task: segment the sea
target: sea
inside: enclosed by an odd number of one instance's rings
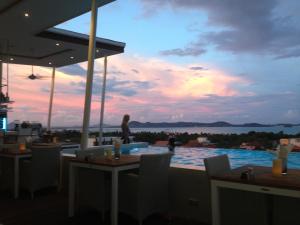
[[[143,132],[148,132],[157,133],[161,132],[174,133],[187,133],[191,134],[195,133],[199,134],[203,133],[218,134],[238,134],[247,133],[251,131],[260,132],[271,132],[275,133],[282,132],[286,134],[292,134],[290,135],[300,134],[300,126],[284,127],[286,126],[274,126],[270,127],[179,127],[147,128],[130,128],[132,133]],[[121,128],[115,127],[106,127],[102,130],[105,132],[110,132],[121,131]],[[64,128],[54,129],[58,131],[65,130],[80,130],[80,128],[69,128]],[[99,128],[91,127],[89,132],[94,132],[99,131]]]

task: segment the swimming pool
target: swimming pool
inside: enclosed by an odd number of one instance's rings
[[[203,159],[209,157],[225,154],[229,156],[232,168],[239,167],[248,164],[252,164],[264,166],[272,166],[272,160],[276,157],[273,153],[265,151],[254,151],[238,149],[222,149],[200,148],[189,148],[177,147],[175,150],[175,154],[172,158],[171,166],[175,167],[197,169],[203,170],[204,166]],[[144,154],[163,153],[169,150],[165,147],[156,147],[150,146],[147,148],[135,148],[130,151],[130,154],[137,155]],[[289,153],[288,162],[288,168],[295,168],[300,169],[300,153],[294,152]]]

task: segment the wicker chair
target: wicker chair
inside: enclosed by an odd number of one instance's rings
[[[102,213],[102,219],[104,220],[105,211],[109,209],[110,197],[109,191],[110,183],[109,176],[105,176],[105,172],[86,168],[79,168],[77,176],[78,176],[77,199],[77,206],[81,209],[95,209]],[[85,160],[87,156],[88,157],[99,157],[104,156],[104,148],[98,147],[99,148],[84,150],[79,150],[75,152],[77,158]]]
[[[29,160],[23,160],[20,168],[21,187],[29,191],[32,199],[34,196],[34,192],[38,190],[46,187],[55,186],[59,187],[60,165],[60,157],[61,147],[58,145],[51,145],[47,146],[31,146],[32,154],[32,158]]]
[[[266,199],[263,195],[256,193],[246,192],[238,190],[226,189],[220,189],[221,211],[222,225],[231,225],[235,224],[252,225],[264,225],[268,224],[267,211],[267,203]],[[229,173],[231,170],[229,159],[227,155],[221,155],[204,159],[204,162],[209,182],[212,176],[219,175],[223,173]]]
[[[220,156],[216,156],[204,159],[204,163],[208,177],[210,177],[224,173],[227,173],[231,171],[231,169],[229,159],[227,155],[218,155]]]
[[[166,154],[144,155],[141,156],[141,160],[139,172],[138,174],[123,174],[120,176],[119,197],[119,211],[130,215],[137,219],[140,225],[142,221],[148,216],[154,213],[160,212],[164,212],[168,210],[168,177],[169,168],[170,164],[171,154],[167,153]]]

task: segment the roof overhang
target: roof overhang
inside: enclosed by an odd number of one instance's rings
[[[1,0],[0,5],[0,60],[16,64],[22,64],[52,67],[59,67],[77,63],[87,61],[87,56],[89,39],[88,35],[81,34],[52,27],[89,11],[91,7],[91,0],[6,0]],[[122,53],[124,52],[125,44],[123,43],[101,38],[96,38],[96,47],[95,58],[97,58]],[[100,7],[115,0],[97,0],[97,6]],[[24,15],[28,12],[28,18]]]

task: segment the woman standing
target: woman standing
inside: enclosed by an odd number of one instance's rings
[[[121,139],[123,140],[123,144],[127,144],[130,143],[129,137],[130,133],[130,129],[129,128],[128,123],[130,119],[130,116],[127,114],[126,113],[123,117],[123,118],[121,126],[122,131],[122,135]]]

